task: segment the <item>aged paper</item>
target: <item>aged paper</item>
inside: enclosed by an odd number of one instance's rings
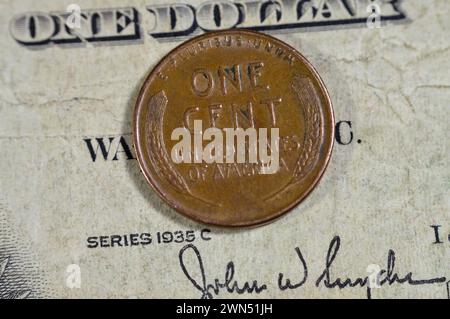
[[[449,0],[367,1],[363,0],[307,1],[188,1],[170,1],[118,0],[38,1],[3,1],[0,5],[0,151],[0,298],[203,298],[449,298],[450,201],[449,130],[450,73]],[[211,227],[186,219],[168,207],[147,185],[138,167],[131,144],[131,120],[137,93],[146,75],[163,56],[186,39],[211,29],[243,27],[269,33],[295,47],[313,64],[325,82],[333,102],[337,126],[333,158],[320,184],[305,201],[281,219],[260,228],[233,230]]]

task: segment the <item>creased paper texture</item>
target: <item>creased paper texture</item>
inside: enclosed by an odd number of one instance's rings
[[[450,190],[449,150],[450,44],[448,20],[450,2],[442,0],[368,1],[201,1],[163,1],[22,1],[3,1],[0,5],[0,150],[0,298],[203,298],[449,298]],[[150,189],[139,170],[131,143],[131,119],[138,90],[154,65],[182,41],[211,29],[243,27],[270,33],[300,51],[316,68],[328,88],[333,103],[336,121],[336,139],[331,163],[317,189],[301,204],[284,217],[266,226],[250,229],[228,230],[195,223],[172,210]]]

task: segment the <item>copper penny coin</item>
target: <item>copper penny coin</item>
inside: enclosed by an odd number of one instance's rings
[[[311,64],[296,50],[278,39],[261,33],[238,30],[229,30],[209,33],[193,38],[174,49],[157,64],[144,82],[136,103],[133,121],[133,142],[140,167],[147,181],[164,200],[177,211],[197,221],[222,226],[247,226],[266,223],[284,214],[303,200],[318,183],[328,164],[332,150],[334,137],[334,119],[332,105],[324,84]]]

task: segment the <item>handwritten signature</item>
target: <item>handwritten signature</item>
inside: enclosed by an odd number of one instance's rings
[[[201,254],[197,247],[192,244],[188,244],[181,249],[179,253],[179,261],[182,271],[196,289],[201,292],[201,299],[211,299],[222,291],[230,293],[245,294],[259,294],[268,289],[267,284],[258,282],[257,280],[247,281],[240,283],[234,279],[235,271],[234,261],[230,261],[226,266],[223,279],[216,278],[208,283]],[[318,287],[322,286],[328,289],[332,289],[337,288],[341,289],[358,287],[366,289],[366,294],[368,299],[372,298],[372,289],[369,276],[353,278],[348,278],[332,277],[331,270],[340,248],[341,240],[339,236],[336,236],[331,240],[325,260],[325,266],[319,277],[315,281],[315,286]],[[445,277],[438,277],[426,279],[416,279],[411,271],[401,276],[395,271],[396,254],[391,248],[387,255],[387,265],[385,269],[381,269],[378,273],[377,278],[378,287],[386,285],[403,284],[416,286],[421,285],[434,285],[446,283],[448,296],[450,299],[450,293],[449,289],[450,281]],[[307,263],[299,247],[294,247],[299,263],[301,276],[295,282],[291,279],[286,277],[283,273],[279,272],[277,283],[278,289],[282,291],[287,290],[297,289],[303,286],[308,280],[308,268]],[[193,252],[197,263],[197,269],[188,270],[185,259],[188,252]]]

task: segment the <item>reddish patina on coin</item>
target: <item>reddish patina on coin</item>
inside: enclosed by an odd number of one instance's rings
[[[148,182],[167,203],[182,214],[204,223],[226,226],[249,226],[268,222],[280,216],[294,207],[308,195],[319,181],[328,164],[334,140],[334,121],[332,105],[324,84],[310,63],[292,47],[270,36],[250,31],[230,30],[210,33],[191,39],[170,52],[153,70],[145,81],[137,100],[133,120],[134,145],[140,167]],[[196,125],[201,122],[201,134],[209,128],[216,128],[225,133],[227,129],[247,129],[252,128],[261,133],[261,128],[267,129],[275,137],[273,127],[278,129],[277,149],[268,144],[267,152],[276,151],[279,164],[275,172],[265,173],[261,161],[251,162],[248,155],[245,162],[236,162],[222,161],[209,162],[195,157],[195,146],[188,150],[190,162],[184,156],[182,161],[174,159],[173,155],[182,136],[174,133],[178,127],[193,134],[189,145],[195,145]],[[202,139],[198,133],[203,148],[212,140]],[[236,138],[234,146],[237,150],[240,142]],[[249,145],[249,139],[242,144]]]

